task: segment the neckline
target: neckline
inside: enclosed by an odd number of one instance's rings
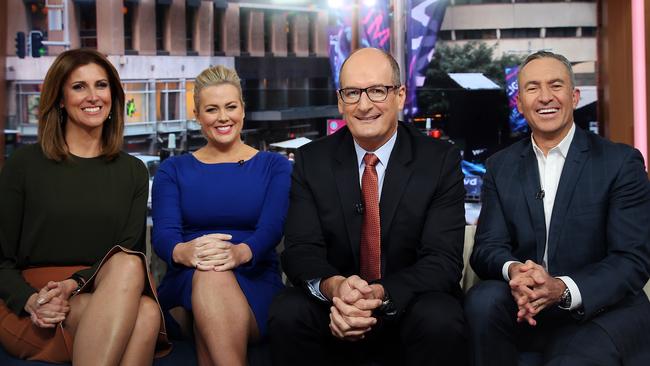
[[[254,159],[259,155],[260,155],[261,151],[257,151],[255,154],[248,159],[247,160],[243,160],[231,162],[223,162],[207,163],[200,160],[192,153],[189,153],[193,159],[203,165],[213,166],[222,165],[240,165],[248,162]]]

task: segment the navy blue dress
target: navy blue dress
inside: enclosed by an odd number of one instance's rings
[[[267,152],[259,152],[244,163],[222,163],[210,164],[202,163],[191,154],[172,157],[162,163],[155,177],[152,191],[153,245],[156,252],[168,265],[167,272],[160,285],[158,294],[163,311],[182,305],[186,310],[192,311],[191,299],[192,279],[195,269],[176,264],[171,258],[175,245],[210,233],[221,233],[232,234],[232,244],[244,242],[250,246],[253,256],[251,261],[235,269],[234,274],[255,316],[260,334],[266,334],[266,324],[269,306],[274,295],[283,288],[275,248],[281,239],[287,211],[291,169],[290,161],[278,154]]]

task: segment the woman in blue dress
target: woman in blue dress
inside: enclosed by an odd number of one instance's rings
[[[159,288],[160,303],[165,310],[180,306],[193,313],[195,338],[198,358],[201,365],[246,365],[247,343],[262,338],[266,331],[266,320],[271,299],[282,287],[275,247],[281,239],[288,203],[291,165],[287,159],[278,154],[258,151],[242,142],[240,135],[245,115],[240,80],[235,71],[222,66],[205,69],[196,79],[194,88],[195,116],[208,143],[194,153],[172,157],[162,163],[155,177],[153,188],[153,243],[156,253],[167,262],[168,270]]]

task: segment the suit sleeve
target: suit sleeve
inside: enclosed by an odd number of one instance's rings
[[[601,260],[568,275],[575,281],[582,295],[585,319],[592,317],[607,307],[615,305],[625,297],[640,292],[648,279],[650,268],[650,184],[646,175],[642,155],[635,149],[630,151],[624,160],[609,192],[605,243],[607,247],[607,255]]]
[[[495,182],[496,176],[493,161],[488,158],[486,175],[484,175],[481,195],[482,205],[475,237],[475,242],[472,254],[470,258],[470,265],[478,276],[482,279],[503,279],[502,270],[504,264],[508,261],[517,261],[512,252],[512,240],[506,222],[498,191]]]
[[[465,189],[463,183],[463,177],[460,167],[460,154],[456,148],[447,150],[440,167],[438,185],[429,205],[421,231],[417,253],[418,259],[414,264],[399,271],[388,275],[379,281],[388,292],[395,305],[398,312],[402,312],[416,295],[429,291],[443,292],[455,294],[459,289],[459,283],[462,275],[463,261],[462,257],[465,225],[464,208]]]
[[[282,266],[289,279],[295,286],[307,287],[307,281],[319,278],[326,278],[340,274],[338,270],[327,262],[327,248],[322,229],[314,196],[305,177],[305,163],[303,153],[299,149],[296,154],[294,167],[291,179],[290,200],[285,230],[285,249],[282,255]]]

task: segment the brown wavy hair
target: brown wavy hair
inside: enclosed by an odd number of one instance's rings
[[[107,58],[96,50],[83,48],[65,51],[56,58],[46,74],[42,89],[39,107],[38,141],[46,157],[58,161],[62,161],[68,158],[70,154],[65,138],[65,130],[68,116],[64,108],[60,107],[63,97],[63,86],[72,72],[79,67],[90,64],[95,64],[103,68],[107,75],[111,93],[112,107],[108,119],[104,121],[102,128],[102,156],[109,161],[118,156],[123,144],[124,118],[123,114],[125,99],[124,91],[117,71]]]

